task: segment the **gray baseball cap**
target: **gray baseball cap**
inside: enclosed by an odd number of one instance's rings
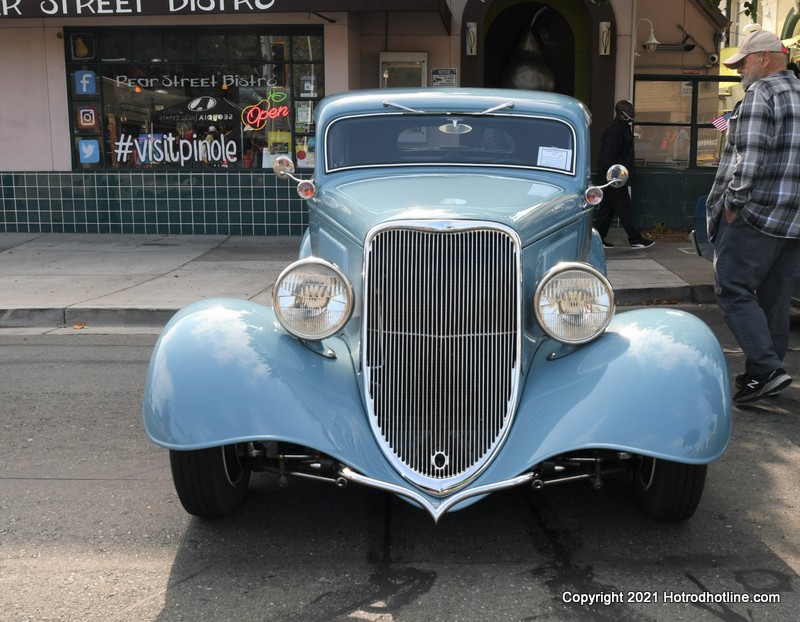
[[[722,62],[725,65],[731,67],[737,64],[749,54],[759,52],[785,52],[786,50],[781,41],[774,33],[764,30],[757,30],[747,36],[739,47],[738,52]]]

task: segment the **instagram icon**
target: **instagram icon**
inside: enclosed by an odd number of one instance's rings
[[[77,121],[79,128],[86,130],[87,129],[97,129],[97,117],[95,109],[92,107],[82,107],[78,109]]]

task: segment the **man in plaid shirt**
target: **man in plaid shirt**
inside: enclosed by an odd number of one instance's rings
[[[788,348],[790,303],[800,251],[800,82],[788,68],[783,43],[772,33],[760,30],[748,35],[736,53],[723,63],[739,71],[745,91],[743,99],[730,116],[727,139],[713,186],[707,200],[707,221],[709,238],[714,244],[715,293],[719,307],[746,357],[745,371],[736,377],[735,403],[744,403],[775,394],[789,385],[793,380],[781,367]]]

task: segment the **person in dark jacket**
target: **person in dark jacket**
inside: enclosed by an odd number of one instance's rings
[[[653,245],[654,241],[644,238],[634,224],[632,214],[631,188],[635,182],[635,161],[633,136],[630,124],[633,120],[635,115],[633,104],[627,100],[619,100],[615,106],[615,119],[602,133],[598,169],[603,175],[613,164],[621,164],[629,170],[628,184],[621,188],[607,187],[604,191],[604,197],[598,208],[595,226],[603,241],[604,248],[612,248],[615,246],[606,240],[614,215],[618,217],[627,234],[631,248],[647,248]]]

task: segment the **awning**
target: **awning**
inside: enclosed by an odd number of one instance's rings
[[[20,18],[81,17],[85,18],[106,17],[124,18],[138,16],[185,15],[214,15],[261,14],[295,12],[317,14],[324,18],[324,14],[339,12],[378,12],[437,13],[447,33],[450,34],[452,15],[446,0],[251,0],[236,2],[229,0],[209,0],[203,4],[188,0],[123,0],[116,2],[105,0],[60,0],[56,2],[25,2],[11,3],[6,7],[0,2],[0,19]]]
[[[452,15],[446,0],[319,0],[295,0],[286,10],[297,11],[299,6],[307,4],[312,5],[317,5],[317,9],[306,9],[313,12],[329,12],[333,11],[350,12],[401,12],[434,13],[438,14],[447,34],[451,34],[451,25]]]

